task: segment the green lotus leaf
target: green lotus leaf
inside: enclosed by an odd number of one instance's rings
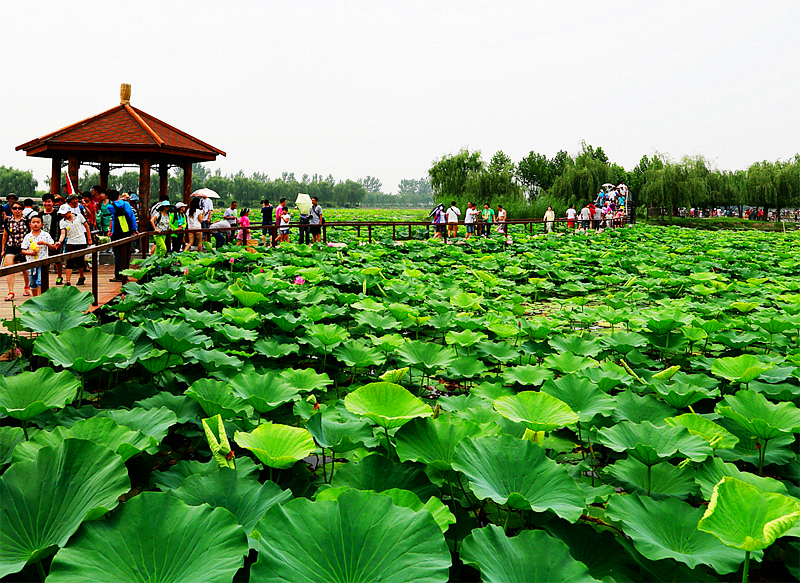
[[[545,381],[552,379],[554,375],[550,369],[544,367],[531,365],[522,365],[508,368],[503,372],[503,379],[506,384],[512,385],[516,383],[525,387],[530,386],[539,386]]]
[[[166,407],[161,407],[147,410],[142,408],[137,408],[130,410],[118,409],[97,411],[98,416],[110,418],[120,425],[139,432],[152,438],[153,444],[148,453],[156,453],[159,444],[166,436],[170,428],[177,423],[177,417],[175,413]]]
[[[433,496],[424,504],[416,494],[408,490],[393,488],[379,492],[383,495],[389,496],[397,506],[409,508],[414,511],[425,510],[430,513],[439,526],[443,533],[447,531],[450,524],[454,524],[456,521],[455,517],[441,501],[438,497]],[[332,488],[318,491],[315,501],[328,500],[336,500],[343,493],[351,489],[346,487]]]
[[[386,356],[376,349],[367,346],[360,341],[350,340],[340,345],[333,350],[333,355],[346,366],[351,367],[362,368],[381,365],[386,361]]]
[[[201,406],[207,417],[212,417],[218,414],[227,419],[251,415],[253,411],[252,406],[239,396],[232,392],[228,383],[203,378],[196,381],[183,393],[196,401]]]
[[[234,441],[241,447],[251,450],[262,463],[269,467],[279,469],[287,468],[315,451],[316,447],[312,437],[307,430],[290,426],[271,423],[259,425],[256,429],[249,433],[238,431],[234,434]]]
[[[229,386],[235,395],[247,401],[257,412],[262,414],[271,411],[283,404],[297,399],[300,392],[281,377],[275,374],[259,374],[252,369],[239,374],[230,381]]]
[[[742,472],[733,464],[725,462],[718,458],[710,458],[697,468],[695,479],[701,490],[704,499],[710,500],[714,486],[720,482],[722,478],[728,476],[752,485],[763,491],[787,495],[788,491],[785,484],[774,479],[766,477],[760,477],[748,472]]]
[[[42,367],[33,372],[23,372],[17,375],[8,377],[0,377],[0,412],[21,421],[27,421],[52,408],[62,408],[72,401],[76,397],[79,383],[72,373],[65,371],[57,373],[50,368]]]
[[[242,289],[239,285],[232,285],[228,287],[229,293],[243,306],[250,308],[260,304],[268,304],[273,301],[262,293]]]
[[[0,478],[0,498],[3,502],[0,512],[0,576],[18,572],[29,562],[33,563],[54,553],[59,547],[63,547],[84,520],[93,520],[117,506],[119,497],[130,489],[128,473],[120,457],[104,446],[77,439],[68,439],[56,447],[45,447],[39,450],[34,461],[24,461],[12,464]]]
[[[390,383],[399,384],[404,377],[408,372],[408,367],[404,367],[404,368],[392,370],[387,370],[378,377],[383,381],[390,382]]]
[[[462,330],[464,331],[457,332],[451,331],[446,333],[445,338],[445,342],[449,345],[454,345],[465,348],[468,348],[486,339],[486,335],[481,332],[477,332],[470,330]]]
[[[617,408],[612,412],[612,417],[616,422],[627,421],[634,423],[640,423],[648,421],[656,425],[665,425],[665,418],[675,416],[677,411],[673,408],[650,395],[638,396],[628,389],[616,395]]]
[[[506,342],[502,342],[482,341],[476,345],[479,356],[486,360],[502,363],[513,361],[519,359],[520,353],[516,347]]]
[[[129,500],[122,509],[107,520],[85,524],[68,546],[58,553],[52,564],[48,580],[56,582],[81,582],[114,581],[130,583],[145,581],[171,582],[190,581],[203,581],[211,583],[228,583],[243,564],[243,560],[248,551],[247,539],[243,530],[231,513],[223,508],[212,508],[208,505],[190,506],[166,493],[145,492]]]
[[[83,292],[74,287],[51,287],[47,292],[35,297],[32,297],[23,304],[19,309],[25,314],[32,314],[40,312],[58,312],[62,311],[75,312],[84,312],[90,309],[93,299],[91,292]]]
[[[24,441],[25,437],[22,428],[14,427],[4,426],[0,428],[0,470],[11,461],[13,453],[18,444]]]
[[[175,319],[171,321],[163,320],[154,321],[150,320],[143,322],[141,326],[149,337],[164,349],[173,354],[182,354],[195,348],[209,348],[211,344],[211,339],[193,328],[188,322],[179,319]]]
[[[450,379],[471,379],[480,377],[486,373],[489,369],[481,360],[471,356],[458,356],[448,367],[445,378]]]
[[[505,386],[502,382],[496,382],[484,381],[483,383],[470,389],[470,394],[478,397],[492,405],[496,399],[503,396],[511,396],[515,394],[515,391],[510,387]]]
[[[91,313],[63,310],[65,311],[47,312],[25,312],[20,317],[20,321],[24,327],[36,333],[53,332],[60,333],[70,329],[85,325],[91,325],[96,321],[96,317]]]
[[[773,367],[774,363],[763,363],[754,356],[747,354],[735,357],[727,357],[716,359],[711,366],[711,373],[724,378],[732,382],[746,384],[755,379],[763,373]],[[751,344],[751,340],[745,344]]]
[[[313,502],[306,499],[295,499],[281,506],[273,505],[259,525],[258,560],[250,569],[251,580],[268,582],[303,581],[368,583],[374,581],[400,582],[411,581],[426,583],[447,581],[451,558],[441,530],[427,510],[416,511],[395,505],[389,496],[368,492],[349,490],[341,494],[338,499]]]
[[[476,424],[468,421],[452,422],[445,416],[441,416],[437,419],[427,418],[414,419],[399,429],[395,436],[397,444],[396,449],[399,458],[403,461],[417,461],[439,470],[452,470],[452,459],[456,446],[465,437],[474,437],[484,434],[483,430]]]
[[[482,311],[483,309],[481,302],[483,298],[475,294],[466,292],[462,292],[450,297],[450,305],[461,311]]]
[[[291,354],[297,354],[300,348],[297,343],[282,344],[273,339],[266,339],[262,338],[255,342],[253,348],[259,353],[269,358],[280,359]]]
[[[640,424],[622,422],[612,427],[601,429],[598,433],[598,439],[604,445],[618,452],[626,452],[634,458],[648,466],[652,466],[680,454],[700,463],[713,453],[709,443],[699,437],[691,435],[685,427],[668,427],[656,426],[646,420]]]
[[[600,390],[598,386],[584,377],[573,375],[566,375],[554,381],[545,382],[541,390],[546,393],[565,403],[573,412],[577,414],[580,422],[589,423],[598,415],[609,416],[617,406],[615,400]]]
[[[252,330],[242,328],[229,324],[218,324],[211,326],[215,331],[226,340],[231,343],[252,342],[258,339],[258,333]]]
[[[165,350],[152,348],[152,344],[146,339],[142,342],[136,341],[134,353],[130,361],[136,361],[146,370],[152,375],[156,375],[171,367],[183,364],[183,357],[177,354],[173,354]],[[137,354],[139,346],[151,349],[143,356]]]
[[[432,371],[441,368],[447,368],[456,358],[455,352],[451,349],[440,346],[431,342],[424,342],[415,340],[406,342],[395,351],[395,355],[399,358],[400,362],[406,365],[428,371]]]
[[[211,460],[205,463],[194,460],[182,460],[165,471],[153,472],[152,477],[152,484],[163,491],[178,489],[188,477],[194,475],[211,475],[221,468],[215,460]],[[261,467],[254,462],[252,458],[244,456],[237,459],[235,470],[241,479],[253,479],[257,481]]]
[[[585,338],[577,334],[572,334],[564,336],[562,335],[551,338],[548,343],[557,353],[570,352],[578,356],[593,357],[600,353],[602,349],[600,339],[596,338]]]
[[[378,301],[371,297],[364,297],[352,304],[351,307],[357,310],[367,312],[380,312],[386,309],[386,307],[382,302]]]
[[[588,583],[596,582],[584,564],[572,558],[569,547],[561,541],[540,530],[526,530],[512,538],[507,537],[500,527],[492,525],[482,528],[473,530],[463,543],[460,556],[463,562],[479,570],[481,575],[481,580],[487,583],[534,582],[549,583],[553,582]]]
[[[345,421],[333,420],[330,415],[323,415],[323,413],[316,413],[310,417],[306,424],[306,428],[320,447],[328,449],[338,453],[348,452],[373,439],[372,427],[366,421]]]
[[[325,391],[333,382],[326,373],[319,374],[311,368],[301,369],[287,368],[280,373],[284,380],[292,387],[301,392],[318,391]]]
[[[544,392],[524,391],[515,395],[497,398],[494,403],[494,409],[499,412],[502,416],[515,422],[522,423],[532,431],[548,431],[576,423],[580,417],[562,401]]]
[[[781,465],[789,464],[795,461],[796,457],[791,445],[795,442],[795,435],[791,433],[781,433],[778,437],[765,441],[759,440],[747,429],[732,419],[721,417],[716,422],[740,440],[733,449],[716,449],[716,455],[725,461],[734,462],[744,461],[758,467],[759,463]]]
[[[267,481],[262,484],[256,480],[242,477],[234,469],[220,467],[219,471],[204,475],[193,475],[188,477],[179,488],[171,491],[172,495],[182,500],[189,506],[199,506],[206,503],[213,508],[225,508],[235,516],[237,521],[244,529],[252,548],[255,548],[255,541],[250,538],[257,524],[272,505],[284,503],[292,498],[291,490],[283,490],[273,482]]]
[[[184,395],[173,395],[164,391],[162,391],[153,396],[133,403],[134,407],[147,410],[165,407],[174,412],[177,418],[177,423],[181,424],[198,419],[203,413],[202,409],[196,401]]]
[[[568,521],[575,522],[583,512],[585,501],[583,493],[566,469],[547,457],[545,450],[539,445],[507,435],[473,438],[465,437],[456,447],[452,462],[453,468],[466,474],[473,492],[479,499],[490,499],[499,504],[504,504],[517,509],[532,509],[537,512],[551,510]]]
[[[708,390],[688,383],[676,382],[669,384],[657,381],[649,384],[664,400],[669,405],[677,409],[682,409],[688,407],[701,400],[714,397],[719,396],[719,389]]]
[[[438,495],[438,490],[431,482],[424,470],[424,466],[408,462],[400,463],[378,454],[371,454],[357,462],[352,462],[345,464],[337,470],[330,484],[334,488],[348,487],[360,490],[368,490],[379,492],[390,489],[401,489],[413,492],[422,500],[427,500],[432,496]]]
[[[727,395],[716,407],[716,413],[735,421],[754,435],[763,440],[769,440],[790,433],[800,433],[800,409],[790,402],[774,404],[767,400],[763,394],[750,390],[740,390],[734,395]]]
[[[726,475],[714,488],[710,503],[697,527],[701,531],[709,533],[720,539],[725,545],[747,551],[753,551],[767,548],[778,538],[784,535],[800,519],[800,504],[795,500],[781,494],[764,492],[756,487]]]
[[[711,566],[718,574],[727,574],[737,570],[744,557],[741,553],[723,544],[715,537],[698,529],[697,525],[703,514],[703,508],[694,508],[687,503],[674,498],[659,501],[633,494],[631,495],[615,495],[609,501],[606,512],[608,517],[623,524],[623,530],[626,535],[631,537],[637,550],[650,560],[673,559],[681,562],[693,569],[700,564]]]
[[[103,332],[98,328],[89,328],[77,327],[57,335],[50,332],[41,335],[35,340],[33,352],[50,360],[56,365],[71,369],[79,373],[85,373],[101,366],[107,362],[113,362],[126,361],[132,356],[134,347],[133,342],[124,337]]]
[[[654,333],[662,335],[670,332],[687,324],[691,323],[692,317],[676,309],[667,309],[660,312],[650,312],[646,322],[647,328]]]
[[[577,356],[571,352],[567,351],[562,353],[548,356],[543,361],[542,365],[565,374],[571,374],[586,368],[594,367],[598,366],[598,362],[594,359]]]
[[[224,368],[240,370],[242,364],[241,360],[220,350],[196,348],[184,353],[189,358],[198,361],[207,372],[212,373]]]
[[[249,307],[238,308],[226,307],[222,309],[222,314],[226,322],[247,330],[254,330],[261,324],[261,317],[256,311]]]
[[[374,311],[363,311],[355,314],[354,320],[360,324],[379,331],[386,330],[397,330],[402,327],[402,323],[390,315],[381,314]],[[381,303],[381,310],[383,309],[383,305]]]
[[[386,430],[399,427],[414,418],[431,416],[433,413],[431,408],[400,385],[386,382],[369,383],[347,395],[344,401],[346,409],[351,412],[368,418]]]
[[[210,327],[224,323],[225,321],[224,317],[219,312],[199,311],[186,307],[178,309],[178,315],[184,318],[188,324],[197,330],[204,330]]]
[[[649,485],[649,497],[658,500],[671,497],[686,499],[700,491],[694,480],[694,472],[689,468],[681,468],[666,462],[650,467],[650,479],[648,483],[648,467],[634,458],[630,457],[618,461],[605,469],[608,473],[629,492],[647,495]]]
[[[627,384],[633,381],[633,377],[623,368],[611,362],[602,362],[599,367],[582,369],[575,374],[586,378],[598,386],[601,391],[607,392],[622,384]]]
[[[314,324],[304,327],[307,334],[304,339],[315,348],[325,353],[329,353],[349,337],[348,331],[344,328],[335,324]]]
[[[52,432],[44,431],[39,431],[29,440],[17,446],[12,457],[14,461],[34,461],[40,449],[44,447],[57,447],[67,439],[81,439],[105,446],[118,454],[125,461],[143,451],[154,444],[150,437],[141,433],[119,425],[115,420],[101,417],[94,417],[77,422],[68,428],[60,426],[55,428]]]
[[[617,332],[604,336],[601,340],[601,345],[603,349],[613,351],[619,354],[625,355],[634,350],[646,346],[648,342],[646,337],[640,334],[632,332]]]
[[[690,434],[700,437],[709,443],[714,450],[719,449],[732,449],[738,443],[739,439],[724,428],[716,423],[697,414],[692,413],[688,413],[673,417],[665,418],[665,422],[672,427],[681,426],[686,428]]]

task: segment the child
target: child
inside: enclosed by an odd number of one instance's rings
[[[237,233],[237,239],[240,243],[239,244],[246,246],[249,239],[250,233],[249,229],[250,225],[249,214],[250,210],[249,208],[245,208],[241,211],[239,219],[239,223],[242,228]]]
[[[30,225],[31,231],[25,235],[21,245],[21,253],[26,256],[26,262],[49,258],[49,250],[56,250],[58,247],[54,242],[50,234],[42,230],[43,220],[40,214],[33,214],[30,220]],[[31,292],[34,297],[40,295],[41,277],[41,267],[36,267],[29,270],[29,277]]]
[[[159,233],[168,231],[170,228],[170,203],[167,201],[162,201],[158,207],[158,214],[154,214],[151,218],[151,223],[154,230]],[[163,256],[167,254],[166,239],[166,235],[154,235],[154,254]]]
[[[284,211],[280,215],[280,234],[278,238],[278,242],[290,242],[289,237],[289,225],[291,217],[289,210],[284,208]]]

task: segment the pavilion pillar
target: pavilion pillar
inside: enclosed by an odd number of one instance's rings
[[[169,176],[168,171],[168,165],[165,163],[161,163],[159,166],[159,196],[164,195],[168,195],[168,180]]]
[[[53,158],[51,164],[51,174],[50,193],[54,195],[61,195],[61,160],[57,158]]]
[[[110,164],[107,162],[101,162],[100,167],[99,186],[104,190],[108,190],[108,181],[110,168]]]
[[[72,183],[73,187],[77,193],[79,189],[79,171],[80,161],[77,156],[69,156],[68,161],[68,169],[67,171]]]
[[[139,228],[140,232],[146,231],[149,220],[150,202],[150,162],[149,158],[142,158],[140,162],[139,189],[138,195],[139,197]]]
[[[190,201],[190,197],[192,190],[192,163],[182,165],[183,173],[183,181],[182,200],[184,204],[188,205]]]

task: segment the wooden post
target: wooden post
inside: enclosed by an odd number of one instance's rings
[[[93,252],[91,258],[92,256],[92,287],[93,301],[92,305],[97,307],[99,300],[99,255],[97,252]]]
[[[100,170],[99,183],[100,187],[105,190],[108,188],[108,182],[110,166],[109,162],[101,162],[100,166]]]
[[[51,165],[51,178],[50,193],[54,195],[61,195],[61,160],[57,158],[53,158]]]
[[[192,190],[192,164],[186,164],[182,166],[183,172],[183,181],[182,200],[184,204],[188,205],[190,201],[190,197]]]
[[[165,163],[161,163],[159,166],[159,196],[168,194],[168,180],[169,176],[168,171],[168,165]]]
[[[396,225],[393,224],[392,229],[393,227],[393,235],[392,237],[393,241],[396,240]]]
[[[408,240],[411,240],[412,236],[412,226],[409,222],[408,227]]]
[[[80,160],[75,156],[69,156],[68,161],[68,173],[74,188],[77,192],[79,189],[79,181],[78,183]]]
[[[368,225],[368,242],[371,243],[372,243],[372,224]]]
[[[140,232],[144,232],[148,230],[150,203],[150,162],[148,158],[142,158],[140,162],[139,187],[138,195],[139,199],[138,203],[139,209],[139,228]]]

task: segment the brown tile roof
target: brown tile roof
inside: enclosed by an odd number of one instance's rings
[[[226,155],[222,151],[128,104],[122,104],[90,118],[76,123],[16,147],[16,150],[27,150],[45,145],[58,147],[73,145],[107,147],[130,146],[137,149],[142,147],[163,148],[182,150],[188,154],[195,153],[210,155]]]

